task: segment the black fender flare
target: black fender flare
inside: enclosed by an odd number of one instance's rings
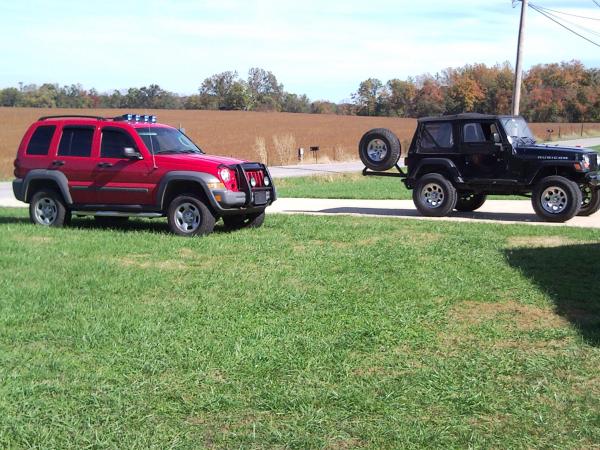
[[[31,181],[38,180],[51,180],[57,185],[66,203],[69,205],[73,204],[72,198],[70,194],[67,177],[62,172],[55,170],[39,169],[35,169],[28,172],[24,179],[23,184],[22,196],[24,201],[29,201],[30,195],[31,193],[29,189]]]
[[[202,172],[188,171],[171,171],[163,176],[158,184],[156,203],[157,207],[162,210],[166,207],[165,203],[165,194],[170,183],[178,181],[185,181],[197,183],[200,187],[213,208],[218,211],[221,208],[208,187],[208,183],[220,183],[220,180],[216,176]]]
[[[409,172],[408,177],[412,179],[416,179],[419,175],[423,168],[430,166],[441,166],[448,170],[453,182],[458,183],[464,183],[460,171],[452,160],[445,158],[428,158],[423,160],[422,160]]]
[[[556,168],[557,172],[561,169],[566,169],[570,172],[576,173],[574,169],[573,164],[577,161],[566,160],[568,161],[545,160],[547,161],[539,161],[531,175],[527,180],[527,184],[530,185],[534,184],[539,175],[544,169],[551,168]]]

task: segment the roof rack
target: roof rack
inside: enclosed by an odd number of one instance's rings
[[[68,118],[84,118],[100,120],[108,120],[105,118],[100,116],[84,115],[71,114],[68,114],[64,115],[53,115],[40,117],[38,120],[41,121],[49,119]]]

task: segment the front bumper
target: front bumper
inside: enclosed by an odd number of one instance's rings
[[[260,191],[254,190],[249,193],[243,192],[237,192],[225,190],[215,190],[211,191],[214,200],[218,205],[220,211],[225,212],[228,210],[233,209],[237,211],[242,208],[256,210],[263,209],[270,205],[274,201],[274,197],[272,194],[272,189],[261,189]]]
[[[592,186],[596,187],[600,186],[600,172],[591,172],[586,174],[585,179],[586,177],[586,183]]]

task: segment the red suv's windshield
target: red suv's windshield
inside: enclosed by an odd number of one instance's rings
[[[203,153],[201,149],[194,144],[187,136],[178,130],[170,128],[147,127],[149,128],[140,128],[136,129],[137,133],[141,137],[149,151],[155,154],[180,153]]]

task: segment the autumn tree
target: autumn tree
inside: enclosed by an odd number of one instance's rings
[[[367,116],[378,115],[381,108],[380,100],[383,88],[383,83],[378,79],[374,78],[370,78],[360,83],[358,90],[352,97],[358,108],[358,114]]]

